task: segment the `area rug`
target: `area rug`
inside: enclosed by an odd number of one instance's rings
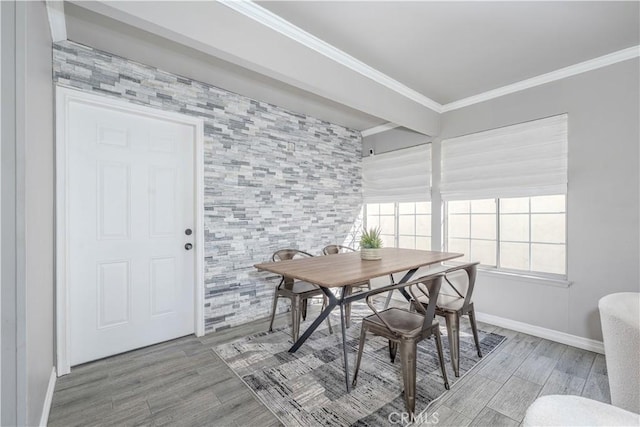
[[[330,335],[325,323],[315,331],[296,353],[288,353],[292,343],[288,326],[270,332],[259,332],[212,348],[279,419],[286,426],[372,426],[389,425],[390,420],[398,420],[405,411],[401,366],[398,355],[394,364],[390,362],[387,341],[379,337],[368,336],[363,355],[357,386],[348,394],[345,386],[339,318],[332,315],[334,333]],[[445,392],[434,340],[430,339],[419,343],[417,361],[416,414],[424,412],[429,404]],[[368,315],[366,306],[354,304],[352,326],[347,331],[350,377],[352,379],[359,339],[361,315]],[[481,360],[477,355],[472,335],[460,332],[460,378]],[[478,330],[482,352],[485,357],[505,340],[503,336]],[[459,379],[454,376],[450,363],[446,329],[441,325],[447,372],[451,386]],[[300,326],[303,332],[309,324],[309,320]]]

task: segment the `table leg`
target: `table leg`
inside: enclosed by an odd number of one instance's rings
[[[384,309],[386,309],[388,308],[392,297],[393,291],[394,290],[392,290],[388,292],[387,295],[385,302]]]
[[[344,364],[345,376],[346,388],[348,394],[351,390],[351,385],[349,379],[348,354],[347,352],[346,339],[346,325],[344,309],[344,305],[341,300],[340,306],[341,324],[342,336],[343,356]]]
[[[321,289],[325,294],[328,298],[329,302],[328,302],[327,306],[298,339],[294,344],[289,350],[289,352],[293,353],[297,351],[300,347],[326,318],[335,307],[338,303],[338,301],[330,290],[326,289],[328,288],[321,287]]]
[[[389,291],[387,295],[384,307],[384,309],[387,309],[390,303],[392,297],[393,291],[394,290],[390,291]],[[390,280],[390,285],[394,285],[395,284],[395,280],[394,279],[393,274],[389,274]]]
[[[406,283],[415,273],[418,269],[413,269],[408,271],[398,283],[399,284]],[[411,296],[409,294],[404,288],[400,288],[399,290],[406,300],[409,301],[411,300]],[[388,293],[384,307],[385,309],[389,306],[393,292],[393,290]],[[396,284],[394,282],[393,275],[390,275],[392,284]]]
[[[345,317],[346,322],[346,326],[348,329],[351,325],[351,304],[349,303],[344,304],[344,302],[345,298],[346,298],[352,295],[352,287],[350,286],[344,286],[343,289],[343,294],[341,302],[341,307],[344,305]]]

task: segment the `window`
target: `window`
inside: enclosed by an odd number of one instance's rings
[[[453,252],[465,253],[464,261],[479,261],[482,265],[511,271],[549,274],[566,276],[566,208],[565,195],[553,195],[513,198],[490,199],[466,201],[450,201],[446,203],[446,250]]]
[[[465,254],[464,258],[457,260],[472,261],[479,261],[484,265],[497,267],[497,233],[496,220],[497,206],[495,198],[484,200],[462,201],[454,201],[448,202],[446,207],[447,211],[447,252],[459,252]]]
[[[370,203],[365,206],[365,228],[380,227],[383,241],[385,247],[394,247],[427,250],[431,250],[431,202],[396,202],[394,203]]]
[[[500,199],[500,267],[509,269],[566,275],[566,204],[564,195]]]
[[[441,173],[441,194],[445,204],[444,242],[447,251],[464,253],[467,261],[480,261],[483,265],[509,271],[528,272],[541,275],[566,276],[566,203],[567,181],[568,115],[555,116],[444,140],[442,144]]]
[[[416,146],[367,157],[363,159],[363,194],[365,202],[364,215],[364,228],[380,227],[384,246],[427,250],[431,250],[431,143]]]
[[[396,247],[395,240],[396,232],[395,203],[374,203],[370,204],[367,204],[365,210],[365,229],[376,228],[380,228],[384,247]]]

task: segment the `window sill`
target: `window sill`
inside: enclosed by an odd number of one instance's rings
[[[495,270],[491,270],[479,268],[477,273],[481,276],[492,277],[499,277],[505,279],[512,279],[516,281],[548,286],[563,288],[568,288],[574,283],[571,281],[546,277],[535,276]]]

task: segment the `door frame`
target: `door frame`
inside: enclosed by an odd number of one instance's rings
[[[69,237],[68,216],[69,212],[68,151],[67,142],[68,132],[69,108],[72,103],[91,105],[128,113],[143,115],[152,118],[192,126],[194,130],[194,164],[195,180],[194,191],[195,227],[194,240],[195,260],[194,323],[196,336],[203,336],[205,331],[204,320],[204,151],[204,121],[198,118],[139,105],[123,100],[111,98],[56,85],[56,184],[56,217],[55,221],[56,233],[56,351],[57,376],[61,376],[70,373],[70,351],[69,290],[67,281],[69,268]]]

